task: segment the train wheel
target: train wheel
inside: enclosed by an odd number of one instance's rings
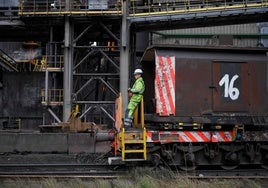
[[[154,167],[158,167],[160,163],[161,158],[159,154],[157,153],[153,153],[152,156],[151,160],[153,164]]]
[[[184,154],[184,157],[183,161],[182,166],[178,167],[181,169],[186,171],[190,171],[195,170],[197,166],[196,165],[195,154],[193,152],[189,152]]]
[[[239,166],[237,165],[221,165],[221,168],[225,170],[232,170],[237,168]]]
[[[238,167],[240,162],[237,152],[231,151],[227,153],[224,156],[223,166],[222,164],[221,167],[221,168],[225,170],[232,170]]]
[[[186,171],[192,171],[196,169],[197,167],[194,165],[187,165],[183,166],[179,166],[180,169]]]

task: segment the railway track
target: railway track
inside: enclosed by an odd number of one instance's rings
[[[131,173],[130,173],[133,168],[128,168],[124,166],[120,165],[109,165],[87,164],[0,164],[0,179],[13,179],[18,178],[27,179],[37,179],[46,178],[65,179],[73,178],[88,179],[92,178],[97,179],[106,179],[127,178],[131,178]],[[193,179],[268,179],[268,170],[264,169],[247,169],[225,170],[206,170],[206,169],[190,171],[185,171],[173,169],[174,175],[180,177],[185,177]],[[153,170],[157,170],[161,171],[161,169],[151,169]]]
[[[118,170],[119,166],[112,165],[112,166],[105,165],[89,164],[0,164],[0,178],[15,177],[20,177],[22,178],[27,177],[31,178],[46,177],[52,177],[56,178],[65,177],[83,177],[81,176],[93,177],[114,178],[118,176],[123,174],[126,170]]]
[[[231,171],[223,170],[199,170],[191,172],[184,173],[182,174],[188,177],[188,178],[205,179],[257,179],[268,179],[268,171],[264,169],[239,169],[237,170],[229,170]]]

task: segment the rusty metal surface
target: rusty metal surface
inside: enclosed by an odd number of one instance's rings
[[[198,60],[182,58],[182,59],[177,58],[176,61],[176,115],[182,116],[186,116],[190,114],[193,115],[198,115],[204,112],[211,111],[211,107],[212,103],[211,98],[211,91],[210,87],[211,83],[211,78],[210,63],[202,59]]]
[[[256,115],[267,116],[268,112],[267,63],[267,57],[265,49],[249,49],[213,48],[182,47],[162,46],[155,46],[148,49],[148,53],[144,54],[143,58],[144,79],[146,83],[146,92],[145,96],[146,106],[146,112],[155,113],[154,106],[155,99],[154,90],[154,80],[155,69],[154,65],[155,61],[155,54],[160,55],[164,57],[175,56],[176,60],[175,71],[176,69],[176,83],[175,94],[176,116],[199,116],[203,114],[222,113],[229,115],[239,114],[248,115]]]

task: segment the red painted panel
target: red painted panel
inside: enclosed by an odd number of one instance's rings
[[[160,116],[164,116],[175,115],[175,57],[173,56],[165,56],[156,55],[155,79],[155,88],[156,108],[156,113],[160,115]]]

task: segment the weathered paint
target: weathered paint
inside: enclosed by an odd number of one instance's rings
[[[145,95],[146,107],[146,113],[157,113],[155,106],[151,105],[152,101],[157,103],[156,93],[154,83],[156,78],[153,71],[156,65],[150,65],[155,63],[155,55],[152,50],[156,52],[157,56],[166,57],[175,57],[175,115],[182,117],[192,117],[215,113],[232,115],[236,113],[247,115],[257,115],[264,116],[268,114],[268,109],[267,72],[267,58],[266,51],[261,49],[248,49],[214,48],[181,47],[163,46],[158,47],[153,47],[146,52],[143,57],[143,65],[145,74],[150,74],[144,77],[147,86]],[[168,92],[163,94],[167,96]]]

